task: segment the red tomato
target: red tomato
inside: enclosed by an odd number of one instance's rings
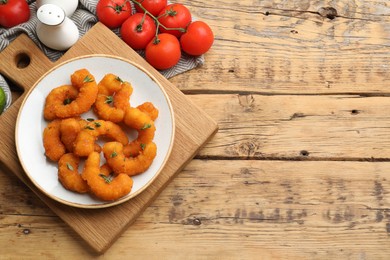
[[[130,1],[124,0],[99,0],[99,1],[96,7],[96,14],[100,22],[101,22],[105,25],[111,29],[117,28],[121,26],[124,21],[131,16],[131,12],[132,12],[131,8]]]
[[[127,19],[122,25],[120,32],[122,38],[128,45],[134,49],[145,49],[146,45],[153,39],[156,33],[156,26],[153,19],[149,16],[142,13],[136,13]]]
[[[26,0],[1,0],[0,3],[0,26],[2,26],[6,28],[9,28],[28,21],[30,17],[30,10]]]
[[[185,31],[185,30],[192,20],[191,14],[188,8],[181,4],[170,4],[163,9],[160,13],[158,19],[162,26],[161,25],[159,29],[161,33],[169,33],[179,38]],[[167,30],[170,28],[182,28],[182,30]]]
[[[154,16],[158,16],[158,15],[161,11],[161,10],[167,6],[167,0],[140,0],[139,2],[142,6],[143,7]],[[134,4],[137,12],[143,13],[144,11],[137,3]]]
[[[155,68],[161,70],[167,69],[172,67],[176,65],[179,61],[181,56],[181,52],[179,40],[174,36],[170,34],[166,33],[161,33],[150,42],[147,46],[145,52],[146,60]]]
[[[211,29],[205,22],[199,21],[195,21],[188,26],[186,33],[183,34],[180,39],[181,46],[184,52],[189,53],[187,54],[198,56],[196,55],[201,55],[207,52],[211,47],[214,41],[214,35]]]

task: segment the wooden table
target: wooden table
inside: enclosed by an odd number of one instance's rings
[[[169,80],[219,123],[219,131],[214,137],[169,185],[154,202],[102,257],[109,259],[118,259],[124,256],[133,259],[185,259],[189,258],[256,259],[388,259],[390,255],[390,140],[390,55],[390,4],[385,0],[361,0],[317,1],[289,0],[195,1],[181,0],[198,18],[209,23],[215,32],[216,39],[203,67],[179,75]],[[31,258],[85,259],[97,257],[79,237],[41,202],[31,191],[14,176],[1,174],[0,179],[0,258],[10,259]]]

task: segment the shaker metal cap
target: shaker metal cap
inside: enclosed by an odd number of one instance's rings
[[[64,10],[60,7],[56,5],[52,4],[43,4],[37,11],[37,17],[41,23],[48,25],[58,25],[62,23],[65,19],[66,16]]]

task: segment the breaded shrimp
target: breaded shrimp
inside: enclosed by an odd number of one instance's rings
[[[82,174],[82,178],[87,181],[89,187],[91,192],[98,198],[102,200],[107,201],[116,200],[126,195],[131,191],[133,184],[132,178],[125,174],[120,174],[116,176],[111,174],[111,169],[106,165],[100,166],[100,155],[96,152],[92,152],[88,157],[85,163],[85,166]]]
[[[133,89],[130,83],[128,82],[124,82],[122,83],[122,87],[118,92],[117,90],[116,94],[114,98],[114,106],[125,111],[130,107],[130,97],[132,94],[133,93]]]
[[[154,122],[148,114],[136,108],[130,107],[132,108],[127,109],[124,119],[124,123],[131,128],[135,129],[138,134],[136,139],[129,143],[129,147],[125,147],[125,155],[128,156],[137,154],[137,147],[139,153],[143,145],[152,142],[155,134],[156,128]]]
[[[133,141],[123,147],[123,152],[126,158],[127,157],[135,157],[139,155],[143,149],[145,145],[146,144],[141,143],[136,140]]]
[[[65,145],[67,152],[73,152],[74,150],[75,142],[80,131],[86,127],[88,123],[86,120],[79,118],[67,118],[69,119],[64,119],[61,121],[60,132],[61,140],[64,145]],[[99,152],[101,152],[101,147],[97,144],[95,143],[94,147],[94,151]]]
[[[47,97],[45,104],[46,108],[45,111],[48,111],[44,115],[47,120],[50,120],[56,118],[67,118],[79,116],[83,113],[87,112],[92,106],[95,102],[97,97],[98,90],[97,85],[93,76],[87,69],[81,69],[74,72],[71,76],[71,82],[73,87],[78,90],[78,94],[73,100],[71,99],[69,103],[64,101],[62,92],[58,93],[55,91]]]
[[[75,87],[71,85],[65,85],[52,89],[46,98],[44,109],[44,118],[47,120],[53,120],[57,118],[57,117],[56,113],[58,108],[61,107],[65,106],[69,104],[75,100],[79,93],[78,89]]]
[[[118,142],[107,142],[103,147],[103,153],[107,163],[112,169],[116,174],[120,174],[124,173],[130,176],[136,175],[145,172],[149,168],[153,161],[156,155],[157,151],[157,146],[152,142],[148,143],[143,146],[143,150],[135,157],[125,157],[123,150],[123,145]]]
[[[98,95],[96,101],[94,105],[94,110],[100,119],[111,121],[117,123],[122,121],[126,110],[130,105],[129,101],[132,93],[133,89],[129,83],[123,81],[117,76],[113,74],[108,74],[98,83]]]
[[[74,153],[80,157],[87,156],[94,151],[95,147],[95,143],[98,138],[102,136],[109,138],[109,139],[117,141],[125,145],[129,142],[127,134],[124,132],[120,126],[112,122],[103,120],[97,120],[90,122],[81,130],[76,139],[74,147]]]
[[[61,142],[60,135],[60,130],[61,120],[57,119],[50,122],[44,130],[43,133],[43,145],[45,150],[45,154],[50,160],[54,161],[58,161],[61,157],[61,156],[65,154],[66,150],[65,145]]]
[[[146,102],[136,107],[139,109],[139,110],[149,115],[152,120],[155,121],[157,119],[159,112],[159,110],[153,105],[154,104],[150,102]]]
[[[89,191],[89,188],[86,181],[82,178],[78,171],[79,164],[80,160],[78,157],[71,153],[65,153],[60,159],[58,163],[58,178],[61,183],[66,189],[79,193],[85,193]]]
[[[69,152],[73,152],[74,144],[75,141],[78,135],[82,128],[82,121],[86,122],[85,121],[79,118],[70,118],[66,119],[63,119],[60,125],[60,135],[62,143],[65,145],[67,151]]]

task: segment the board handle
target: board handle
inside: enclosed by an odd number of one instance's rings
[[[29,90],[40,77],[54,65],[35,44],[27,35],[21,34],[8,46],[0,53],[0,74],[7,78],[24,91],[24,92],[0,117],[0,145],[3,149],[0,149],[0,162],[10,162],[6,168],[11,171],[16,173],[21,179],[25,178],[22,174],[23,170],[18,159],[15,147],[15,127],[18,113],[23,101]],[[5,165],[0,163],[0,168]]]
[[[53,66],[53,64],[46,56],[26,34],[21,34],[6,47],[0,54],[0,73],[26,92],[26,90],[29,90],[39,78]]]

